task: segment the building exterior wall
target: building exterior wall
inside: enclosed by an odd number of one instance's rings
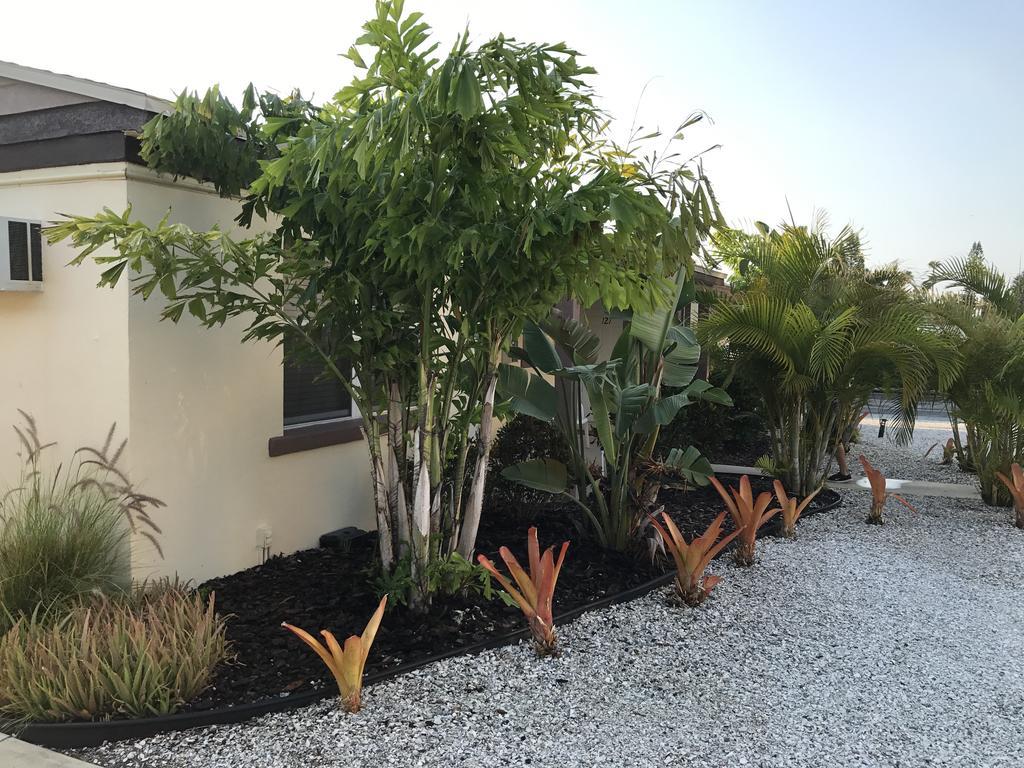
[[[50,462],[67,461],[77,447],[101,445],[112,423],[117,422],[119,434],[126,436],[129,423],[128,292],[125,286],[103,292],[95,288],[101,269],[91,262],[78,267],[65,267],[75,254],[67,244],[51,246],[43,244],[43,290],[38,292],[0,292],[0,489],[18,482],[21,467],[17,437],[10,425],[20,422],[18,408],[36,418],[43,442],[55,441],[57,445],[47,451]],[[107,206],[118,211],[127,203],[125,181],[99,167],[85,166],[72,169],[48,169],[0,174],[0,216],[51,222],[62,212],[95,211]]]
[[[289,552],[317,545],[318,535],[349,524],[370,529],[374,524],[366,447],[361,441],[274,457],[268,455],[268,438],[282,434],[283,388],[281,349],[270,342],[240,343],[245,324],[236,320],[221,328],[205,329],[187,315],[177,324],[159,321],[160,300],[129,299],[129,324],[132,472],[151,492],[169,504],[160,514],[164,562],[138,547],[135,566],[136,576],[173,573],[197,580],[257,565],[267,530],[272,535],[271,552]],[[142,169],[135,169],[127,189],[134,216],[153,225],[171,209],[170,220],[201,230],[218,224],[228,230],[238,210],[237,202],[221,198],[193,182],[169,183]]]
[[[129,443],[121,463],[143,490],[168,504],[153,513],[164,555],[162,560],[143,537],[133,541],[133,572],[139,578],[176,574],[196,581],[257,565],[268,532],[273,554],[314,546],[320,534],[346,525],[373,528],[372,500],[365,446],[361,440],[270,458],[267,439],[282,434],[283,384],[280,350],[270,343],[241,343],[242,322],[207,330],[187,316],[176,325],[159,320],[160,298],[145,302],[130,294],[125,283],[112,290],[95,288],[101,270],[90,262],[79,267],[64,267],[75,253],[65,244],[44,247],[44,290],[36,293],[0,293],[0,489],[18,481],[17,441],[11,425],[20,407],[36,416],[44,439],[59,441],[52,458],[67,458],[76,447],[101,443],[113,421]],[[0,174],[0,216],[52,221],[61,213],[89,215],[107,207],[120,212],[130,203],[135,217],[154,224],[171,208],[171,219],[197,228],[230,227],[238,202],[223,200],[194,181],[166,179],[124,162]]]

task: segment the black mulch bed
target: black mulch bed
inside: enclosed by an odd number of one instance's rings
[[[231,616],[227,631],[236,659],[219,669],[209,690],[184,709],[195,712],[323,687],[326,671],[319,659],[306,646],[279,625],[283,620],[317,634],[321,628],[331,629],[340,639],[361,632],[379,600],[372,576],[376,553],[372,536],[354,541],[348,551],[313,549],[273,558],[263,565],[207,582],[202,586],[215,592],[218,611]],[[523,561],[527,527],[537,524],[542,547],[569,539],[571,543],[556,590],[556,614],[639,586],[664,572],[665,564],[652,564],[649,559],[601,550],[581,525],[574,508],[552,507],[485,514],[478,540],[478,551],[492,553],[505,544]],[[367,673],[379,672],[512,632],[523,626],[522,613],[499,600],[472,596],[443,599],[426,615],[416,615],[401,608],[387,612],[367,663]],[[713,488],[684,491],[663,488],[661,500],[687,536],[699,534],[724,507]],[[810,513],[836,500],[835,492],[826,490],[814,500]],[[769,480],[752,477],[755,492],[771,489]],[[726,485],[737,483],[736,477],[719,476]]]

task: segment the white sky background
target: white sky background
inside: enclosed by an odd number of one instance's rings
[[[694,109],[706,110],[715,122],[692,133],[688,149],[723,144],[705,162],[730,224],[745,224],[759,218],[774,224],[787,215],[786,197],[800,223],[817,207],[828,211],[834,227],[850,222],[863,229],[873,264],[897,260],[921,274],[930,260],[966,253],[973,240],[981,240],[987,254],[1004,272],[1016,273],[1024,252],[1024,151],[1021,137],[1024,126],[1024,2],[987,0],[978,3],[874,0],[852,3],[787,0],[522,0],[513,3],[461,0],[407,0],[407,9],[422,10],[445,47],[468,22],[478,41],[498,32],[533,41],[564,41],[583,52],[600,73],[593,83],[626,132],[645,84],[649,85],[638,112],[644,125],[671,130]],[[361,22],[373,14],[373,0],[348,0],[124,2],[120,0],[10,2],[5,2],[0,59],[103,81],[168,98],[183,88],[203,89],[216,81],[234,99],[248,82],[285,92],[296,86],[325,100],[353,75],[351,64],[338,56],[358,35]]]

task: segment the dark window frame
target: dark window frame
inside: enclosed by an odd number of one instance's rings
[[[350,396],[340,383],[324,375],[319,366],[314,363],[301,362],[297,365],[287,363],[287,348],[283,347],[284,359],[282,369],[283,388],[282,405],[282,434],[268,439],[268,453],[272,457],[334,445],[362,440],[362,421],[355,412]],[[318,410],[309,406],[314,402],[330,403],[332,397],[336,398],[333,404],[338,407],[328,407]],[[305,408],[297,401],[304,397],[308,400]],[[339,365],[348,366],[347,362],[339,361]],[[289,395],[294,399],[290,408]],[[289,370],[293,375],[289,381]]]

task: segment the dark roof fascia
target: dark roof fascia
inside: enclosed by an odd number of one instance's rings
[[[139,155],[140,141],[136,138],[118,130],[108,132],[64,137],[13,144],[0,145],[0,173],[34,169],[70,166],[110,162],[127,162],[145,166]]]
[[[148,120],[153,117],[154,113],[128,106],[104,102],[88,102],[0,116],[0,145],[13,144],[116,131],[137,133]]]

